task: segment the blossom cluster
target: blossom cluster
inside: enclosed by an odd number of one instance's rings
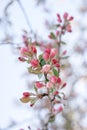
[[[61,17],[58,13],[57,16],[57,24],[55,25],[57,29],[56,28],[56,33],[51,32],[48,37],[53,40],[55,45],[52,47],[45,48],[45,50],[41,53],[43,54],[38,55],[38,53],[36,45],[30,40],[28,38],[25,34],[23,37],[23,41],[25,44],[25,46],[20,48],[20,55],[19,60],[22,62],[27,62],[28,66],[28,71],[33,74],[37,75],[41,75],[44,77],[43,80],[35,81],[34,84],[34,90],[36,90],[32,93],[33,92],[23,92],[23,95],[21,99],[20,100],[24,103],[30,103],[30,106],[32,106],[39,100],[45,97],[48,97],[49,100],[52,105],[50,106],[51,108],[51,115],[49,119],[50,122],[53,117],[54,119],[55,114],[60,112],[63,110],[63,106],[61,105],[57,108],[54,106],[57,104],[59,104],[63,101],[61,100],[65,100],[65,94],[62,92],[60,91],[67,85],[66,81],[63,81],[60,75],[60,72],[62,68],[61,60],[68,58],[67,53],[67,52],[65,49],[61,54],[60,51],[61,45],[65,44],[66,43],[62,41],[62,35],[63,35],[67,32],[72,32],[72,29],[70,23],[73,19],[74,18],[67,13],[64,13],[63,17],[61,19]],[[47,91],[38,91],[42,89],[44,89]]]

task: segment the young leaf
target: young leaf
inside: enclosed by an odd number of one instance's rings
[[[35,93],[36,92],[38,92],[37,88],[34,86]]]
[[[39,60],[43,59],[42,58],[42,54],[40,55],[39,56]]]
[[[31,100],[31,104],[34,104],[37,100],[37,98],[32,98]]]
[[[63,63],[61,66],[62,69],[66,67],[65,63],[64,65]]]
[[[19,99],[21,100],[20,101],[23,103],[27,103],[32,99],[29,97],[23,97]]]
[[[56,37],[54,33],[52,32],[51,31],[50,35],[52,39],[56,39]]]
[[[55,115],[52,115],[49,120],[50,124],[51,123],[55,121]]]
[[[42,58],[41,57],[40,62],[41,67],[45,65],[46,63],[44,59]]]
[[[58,77],[59,75],[58,71],[55,69],[53,69],[53,74]]]
[[[31,67],[29,67],[28,70],[30,73],[39,74],[41,73],[41,67],[36,68],[38,69],[34,69]]]
[[[66,45],[67,43],[63,41],[61,41],[61,44]]]

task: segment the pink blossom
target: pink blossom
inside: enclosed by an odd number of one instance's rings
[[[59,68],[61,66],[59,65],[61,64],[57,63],[54,65]]]
[[[73,15],[72,17],[71,15],[68,20],[71,21],[74,19]]]
[[[61,84],[62,80],[61,82],[61,78],[58,77],[57,79],[57,83],[60,84]]]
[[[35,46],[31,46],[31,50],[35,55],[37,52],[37,50]]]
[[[18,60],[22,62],[25,62],[26,60],[26,59],[22,57],[18,57]]]
[[[66,87],[67,83],[65,82],[62,86],[62,88]]]
[[[51,67],[51,65],[47,64],[43,66],[41,72],[46,73],[48,73],[50,71]]]
[[[35,83],[35,86],[38,88],[42,88],[43,86],[43,84],[42,83],[38,81],[38,82]]]
[[[62,21],[60,14],[57,14],[57,18],[59,19],[57,19],[60,24]]]
[[[68,13],[66,11],[63,16],[64,19],[67,19],[68,17]]]
[[[57,63],[58,61],[56,59],[52,59],[52,63],[53,65]]]
[[[53,84],[51,82],[47,82],[46,85],[47,88],[52,88]]]
[[[29,51],[30,50],[26,47],[24,47],[20,49],[20,52],[21,56],[26,57],[28,55]]]
[[[59,51],[55,48],[52,48],[50,54],[51,59],[52,58],[56,56],[58,52]]]
[[[66,29],[68,32],[72,32],[71,25],[67,25],[66,28]]]
[[[51,76],[50,80],[53,84],[57,83],[58,78],[55,76]]]
[[[58,113],[63,111],[63,106],[62,105],[58,107],[60,108],[53,108],[53,112]]]
[[[38,67],[39,65],[39,61],[36,59],[32,59],[30,62],[31,66],[34,68]]]
[[[64,50],[62,54],[62,55],[66,55],[67,51],[68,50]]]
[[[55,90],[54,95],[58,95],[59,93],[60,92],[56,91]]]
[[[43,56],[44,60],[47,61],[49,60],[49,54],[48,53],[44,53]]]
[[[63,106],[60,106],[57,110],[57,112],[62,112],[63,110]]]
[[[23,92],[23,96],[25,97],[29,97],[30,95],[30,93],[28,92]]]
[[[49,48],[48,47],[45,51],[45,53],[49,54],[50,56],[51,49]]]

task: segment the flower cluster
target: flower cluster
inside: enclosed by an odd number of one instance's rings
[[[65,100],[65,94],[60,91],[65,87],[66,87],[67,83],[61,79],[60,74],[60,72],[62,68],[61,60],[68,58],[67,53],[67,51],[65,50],[61,53],[60,54],[60,49],[61,45],[65,44],[66,43],[62,41],[62,35],[63,35],[67,32],[72,32],[71,26],[70,23],[73,19],[73,17],[68,15],[68,13],[64,13],[63,18],[58,14],[57,13],[57,18],[58,24],[56,24],[56,33],[51,32],[49,36],[50,39],[54,40],[54,42],[55,46],[50,48],[45,48],[44,52],[38,56],[37,54],[37,50],[36,46],[31,42],[33,41],[28,40],[28,38],[27,36],[23,36],[23,41],[25,44],[25,46],[21,48],[20,49],[20,55],[19,60],[22,62],[27,62],[28,66],[29,64],[28,71],[31,73],[44,76],[43,81],[35,81],[34,84],[34,88],[35,92],[33,93],[29,92],[25,92],[24,91],[23,96],[20,100],[24,103],[30,103],[30,106],[32,106],[40,99],[44,98],[45,96],[48,97],[49,100],[51,105],[50,106],[50,110],[51,116],[50,114],[49,122],[55,117],[56,113],[58,113],[62,111],[63,110],[63,106],[59,106],[58,108],[55,108],[56,103],[57,104],[59,104],[63,101],[61,100]],[[38,90],[43,89],[47,90],[45,92],[41,91]]]

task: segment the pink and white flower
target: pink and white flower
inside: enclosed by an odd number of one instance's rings
[[[42,73],[46,73],[46,74],[50,71],[51,67],[51,65],[47,64],[43,66],[41,71]]]
[[[34,68],[38,67],[39,65],[39,61],[36,59],[32,59],[30,62],[31,66]]]

